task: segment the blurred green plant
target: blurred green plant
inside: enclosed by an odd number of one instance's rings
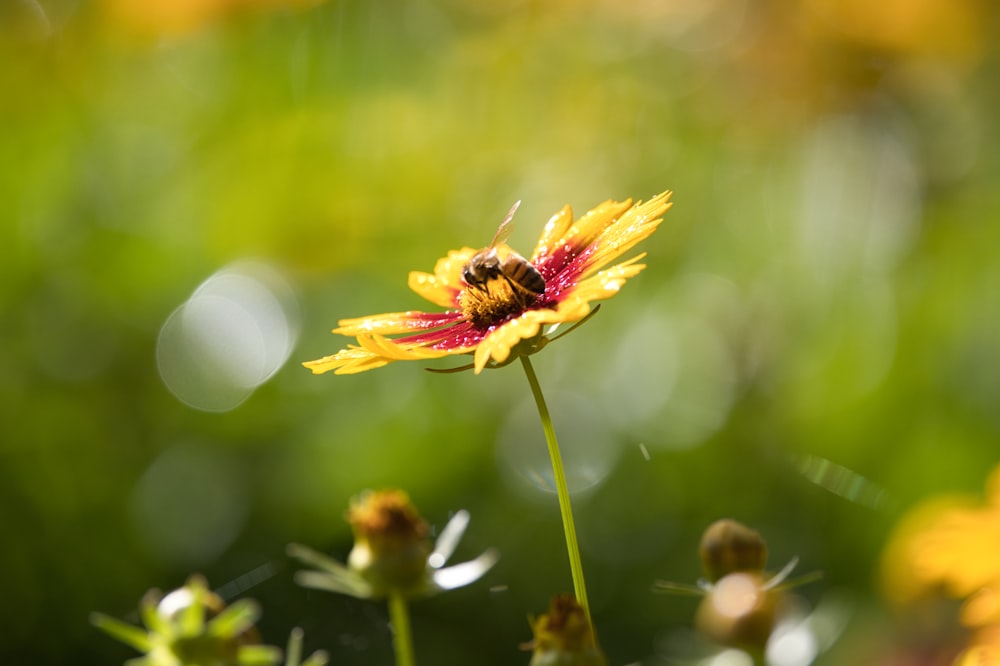
[[[193,575],[184,586],[163,596],[156,590],[149,591],[140,602],[140,612],[146,631],[100,613],[91,615],[92,624],[111,636],[144,653],[143,657],[128,660],[126,664],[137,666],[276,666],[281,660],[281,650],[261,644],[255,625],[260,616],[259,606],[251,600],[240,600],[226,607],[219,597],[209,590],[204,579]],[[285,666],[324,666],[327,657],[321,652],[313,654],[305,662],[301,661],[301,630],[295,630],[290,637]]]
[[[607,659],[598,646],[590,619],[575,597],[569,595],[557,595],[552,598],[548,612],[530,620],[534,639],[524,647],[532,649],[531,666],[607,666]]]
[[[491,245],[478,251],[468,247],[451,252],[437,263],[434,274],[411,272],[409,287],[437,305],[452,309],[440,314],[409,311],[340,321],[333,333],[356,336],[358,344],[304,365],[318,375],[331,370],[338,374],[355,374],[399,360],[427,360],[457,354],[472,354],[475,374],[487,367],[502,367],[516,358],[520,358],[541,418],[559,501],[576,597],[589,624],[591,617],[569,491],[552,420],[529,356],[545,347],[558,324],[583,321],[592,315],[591,301],[613,297],[629,277],[635,276],[646,266],[637,263],[644,253],[611,267],[605,268],[654,232],[670,204],[668,190],[643,203],[606,201],[575,221],[568,205],[550,219],[528,262],[505,244],[518,201],[502,222]],[[411,333],[391,340],[386,334]]]
[[[435,594],[467,585],[477,580],[493,567],[498,557],[495,551],[489,550],[472,560],[449,567],[444,567],[457,546],[469,522],[469,513],[458,511],[446,525],[433,547],[428,536],[429,527],[404,492],[397,490],[366,491],[352,501],[347,517],[356,538],[346,566],[305,546],[291,543],[288,548],[288,555],[314,567],[317,571],[299,571],[294,578],[301,586],[349,595],[361,599],[387,599],[392,623],[397,663],[401,666],[412,666],[415,662],[408,607],[409,600]]]
[[[710,524],[703,533],[699,547],[699,555],[706,578],[700,580],[697,587],[665,581],[654,582],[654,590],[673,593],[694,594],[703,597],[696,613],[695,624],[700,633],[717,645],[732,647],[742,650],[758,665],[770,664],[768,650],[780,624],[790,619],[794,605],[787,594],[789,588],[819,579],[819,574],[811,574],[792,580],[787,579],[799,560],[795,557],[775,575],[765,571],[768,551],[766,543],[758,532],[732,519],[721,519]],[[800,659],[803,664],[812,661]]]
[[[976,0],[870,3],[863,0],[490,3],[332,2],[300,7],[277,0],[124,3],[119,0],[17,0],[0,4],[0,405],[0,521],[8,547],[0,555],[6,602],[0,609],[0,663],[120,663],[123,648],[79,622],[93,609],[129,606],[151,583],[203,571],[213,580],[237,580],[275,557],[276,544],[330,539],[347,551],[350,529],[336,526],[343,500],[363,487],[404,486],[435,512],[459,499],[503,554],[497,592],[473,587],[429,601],[416,621],[423,645],[447,664],[475,658],[494,666],[516,662],[525,608],[541,608],[566,570],[541,431],[532,438],[532,400],[512,372],[443,381],[411,367],[323,385],[286,366],[232,411],[207,413],[180,403],[164,387],[154,354],[170,314],[219,269],[253,257],[284,275],[305,314],[297,356],[323,347],[323,313],[419,308],[398,280],[398,266],[431,266],[446,239],[487,240],[497,211],[521,198],[520,219],[542,226],[552,204],[653,191],[666,181],[685,196],[669,227],[643,244],[657,266],[555,354],[533,357],[560,432],[600,646],[617,663],[673,658],[692,613],[648,594],[649,579],[698,577],[690,546],[711,519],[736,512],[767,535],[773,552],[795,552],[827,574],[831,590],[852,598],[855,621],[817,664],[878,663],[893,649],[942,664],[968,644],[945,599],[930,620],[912,607],[900,614],[871,590],[871,578],[899,513],[947,490],[975,492],[996,460],[1000,309],[991,306],[1000,287],[995,248],[999,246],[998,4]],[[348,666],[388,660],[389,641],[364,641],[385,625],[344,598],[326,602],[264,586],[256,592],[279,635],[319,614],[339,631],[335,659]],[[474,615],[462,595],[481,594],[497,612]],[[159,12],[188,10],[195,20],[157,23]]]

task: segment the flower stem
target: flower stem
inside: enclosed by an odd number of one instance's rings
[[[391,592],[388,598],[390,620],[393,631],[396,666],[415,666],[415,661],[409,615],[406,597],[398,592]]]
[[[576,599],[584,612],[588,622],[593,629],[587,596],[580,554],[572,512],[569,492],[556,435],[543,394],[532,365],[528,356],[522,355],[520,358],[539,412],[549,451],[565,535]]]

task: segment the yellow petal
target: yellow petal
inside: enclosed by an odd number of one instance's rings
[[[668,200],[673,193],[666,191],[643,203],[639,203],[631,207],[612,223],[603,229],[596,240],[596,251],[590,258],[581,277],[586,277],[592,270],[600,267],[622,255],[653,233],[662,221],[661,216],[673,205]]]
[[[621,203],[610,200],[603,202],[579,218],[565,238],[566,241],[575,244],[588,245],[596,238],[604,233],[611,226],[614,221],[632,206],[632,199],[627,199]]]
[[[566,205],[559,212],[552,216],[547,223],[532,255],[532,262],[542,254],[550,254],[555,251],[561,240],[573,223],[573,218],[571,206]]]
[[[887,596],[898,602],[908,602],[927,590],[943,585],[951,596],[964,597],[981,588],[1000,580],[1000,563],[994,555],[1000,551],[1000,512],[995,508],[977,506],[971,498],[960,496],[940,496],[912,509],[896,528],[883,556],[883,577]]]
[[[415,292],[434,304],[451,309],[456,306],[458,292],[465,287],[462,277],[462,270],[477,250],[467,247],[456,250],[450,251],[448,255],[437,262],[433,274],[416,271],[410,273],[408,283],[409,287]]]
[[[995,555],[1000,549],[1000,517],[993,511],[955,509],[942,515],[913,540],[913,564],[918,573],[927,580],[943,583],[954,596],[966,596],[988,583],[1000,578],[1000,564]]]
[[[552,238],[548,239],[549,229],[548,224],[531,260],[537,260],[542,252],[555,253],[563,246],[567,245],[580,250],[590,245],[612,221],[631,206],[631,199],[621,202],[605,201],[583,215],[570,226],[565,229],[565,221],[560,218],[553,227]],[[568,206],[559,215],[565,214],[572,216]],[[561,228],[563,232],[558,236],[553,235]],[[553,218],[550,223],[557,220]]]
[[[960,654],[953,663],[956,666],[1000,666],[1000,645],[996,644],[981,644],[972,646]]]
[[[491,359],[497,363],[503,363],[508,359],[512,348],[524,340],[537,336],[541,326],[566,322],[578,321],[587,315],[590,309],[586,302],[572,297],[560,303],[555,309],[530,310],[499,327],[482,340],[475,351],[474,364],[477,375]]]
[[[502,363],[509,358],[511,348],[524,339],[532,337],[538,333],[541,323],[537,314],[543,311],[529,311],[497,328],[481,342],[476,349],[474,358],[475,374],[479,374],[491,357],[496,363]]]
[[[384,335],[428,330],[452,323],[447,320],[438,323],[432,318],[428,318],[426,313],[418,311],[388,313],[358,318],[344,319],[338,322],[338,328],[332,329],[334,334],[349,336],[380,334]]]
[[[998,586],[1000,580],[996,580],[991,584],[986,586],[973,593],[963,604],[961,612],[961,620],[964,625],[970,627],[980,627],[991,624],[995,625],[1000,623],[1000,590]]]
[[[374,355],[389,361],[400,360],[423,360],[437,358],[467,351],[468,350],[441,350],[428,348],[420,346],[408,346],[396,343],[390,339],[380,335],[367,336],[363,335],[358,336],[358,342],[362,348]]]
[[[389,361],[382,359],[359,347],[353,346],[317,360],[302,363],[305,367],[310,369],[315,374],[321,374],[333,370],[337,374],[352,374],[386,365]]]
[[[330,356],[303,363],[308,368],[315,374],[321,374],[333,370],[337,374],[353,374],[377,368],[398,360],[427,360],[455,354],[471,353],[472,348],[460,348],[445,350],[433,349],[416,345],[403,345],[381,335],[359,335],[357,339],[360,346],[352,345]]]
[[[585,301],[597,300],[609,298],[615,295],[629,278],[633,277],[646,268],[645,264],[634,263],[645,257],[645,252],[624,262],[602,271],[580,282],[572,292],[573,296]]]

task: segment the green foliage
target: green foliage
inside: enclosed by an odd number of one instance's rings
[[[827,590],[844,590],[869,628],[850,628],[825,663],[857,660],[874,625],[890,646],[894,630],[872,583],[888,529],[907,506],[937,491],[978,489],[997,460],[1000,294],[1000,221],[996,10],[986,2],[927,3],[888,35],[852,16],[772,2],[664,3],[429,3],[331,1],[310,7],[223,11],[188,22],[130,22],[113,1],[25,0],[0,10],[0,454],[0,573],[6,598],[0,610],[0,662],[117,664],[135,655],[85,624],[94,608],[121,616],[148,587],[179,585],[193,569],[259,600],[270,641],[302,623],[310,650],[324,647],[335,664],[392,663],[384,615],[358,602],[320,598],[292,585],[284,544],[303,541],[345,558],[351,542],[341,515],[347,499],[364,487],[405,487],[428,517],[466,508],[477,521],[456,559],[494,547],[503,555],[489,581],[424,603],[412,618],[417,654],[440,654],[443,663],[526,664],[527,616],[571,586],[554,495],[543,492],[545,468],[514,443],[545,451],[542,429],[520,423],[530,392],[516,368],[440,376],[406,364],[358,377],[313,377],[297,363],[334,351],[340,342],[326,332],[341,318],[422,306],[405,287],[408,270],[427,270],[451,248],[485,245],[512,201],[523,200],[511,244],[525,253],[550,215],[569,202],[579,213],[606,199],[643,198],[670,187],[676,205],[646,245],[648,268],[586,326],[535,358],[564,451],[595,624],[611,663],[655,662],[677,628],[690,625],[696,602],[649,594],[654,579],[696,580],[698,535],[713,520],[731,515],[765,533],[773,559],[825,571],[825,582],[802,590],[816,604]],[[249,257],[276,269],[294,292],[300,334],[286,364],[229,412],[201,412],[177,400],[159,377],[156,340],[169,317],[210,275]]]

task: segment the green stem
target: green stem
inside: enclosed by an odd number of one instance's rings
[[[549,451],[559,502],[576,598],[584,612],[589,624],[593,627],[587,596],[580,554],[572,512],[569,492],[555,431],[538,381],[529,357],[522,355],[520,358],[535,400],[542,423]]]
[[[407,600],[400,592],[391,592],[388,601],[390,620],[393,631],[394,641],[394,649],[397,666],[415,666],[415,661]]]

